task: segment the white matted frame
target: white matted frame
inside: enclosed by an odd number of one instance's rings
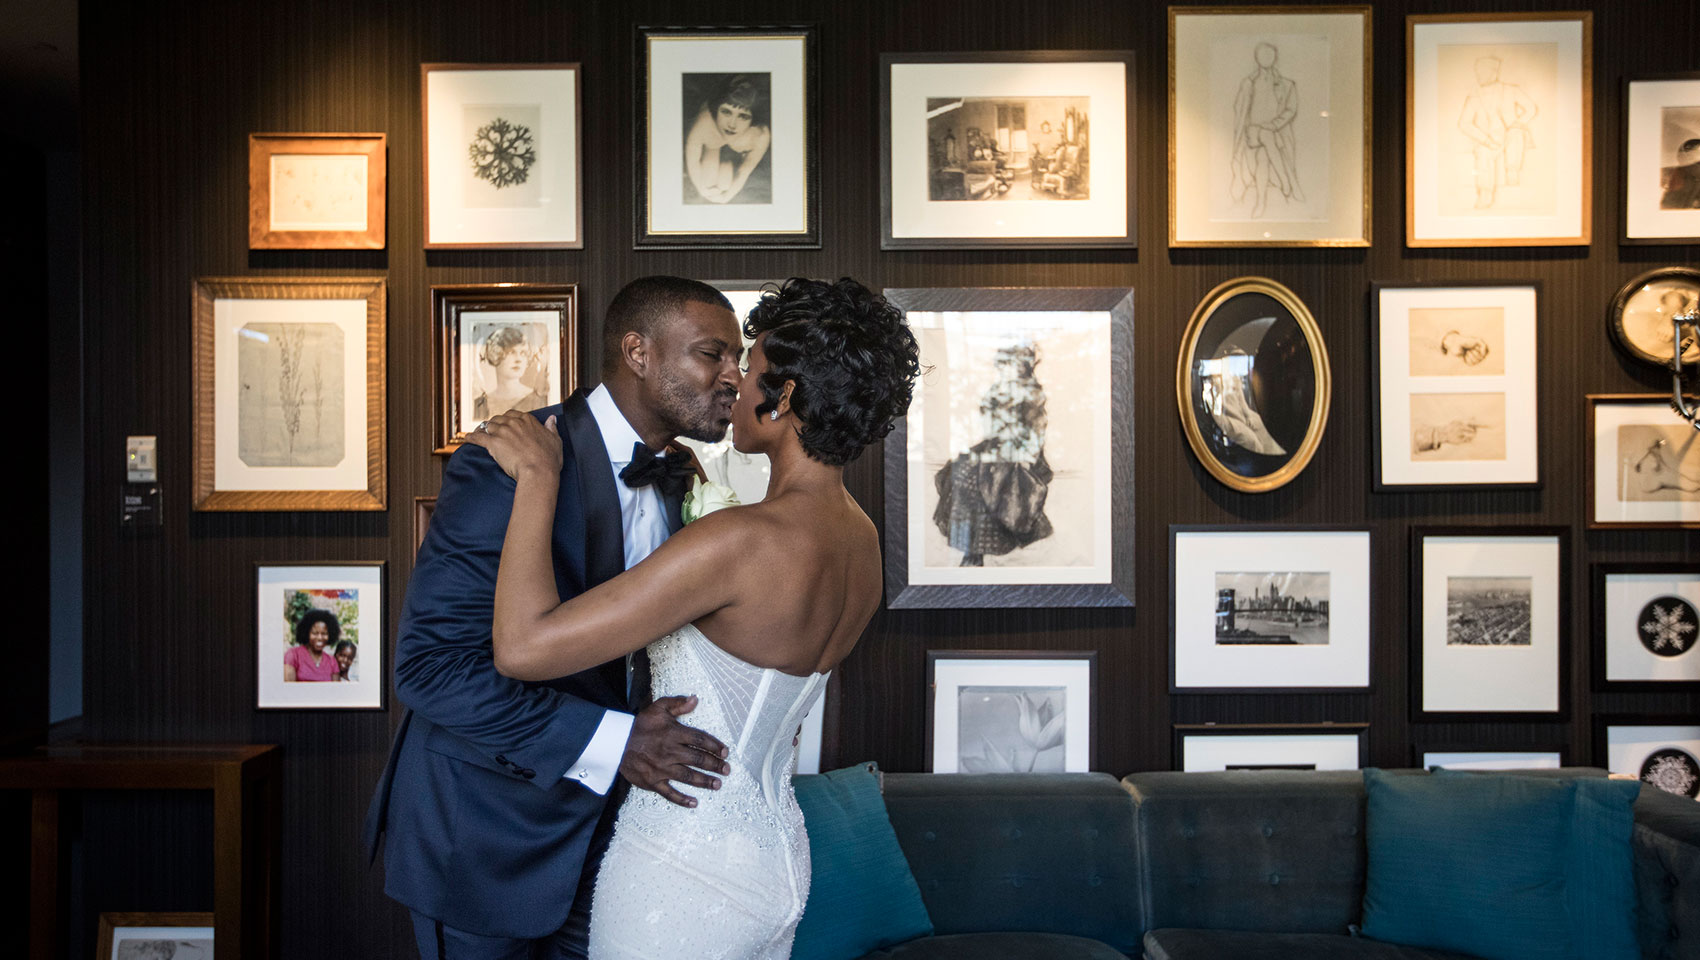
[[[1414,720],[1503,721],[1534,718],[1560,720],[1566,717],[1565,679],[1569,674],[1567,583],[1569,530],[1561,527],[1413,527],[1411,535],[1411,711]]]
[[[497,64],[427,63],[421,65],[424,149],[425,249],[513,248],[518,249],[583,248],[580,70],[577,63]]]
[[[1597,690],[1674,690],[1700,688],[1700,563],[1616,563],[1595,565],[1593,572],[1593,677]]]
[[[324,563],[259,563],[255,564],[256,630],[256,708],[261,709],[385,709],[387,687],[385,653],[388,641],[384,574],[386,565],[381,561]],[[323,656],[335,658],[337,639],[354,644],[354,655],[346,680],[309,681],[284,679],[285,656],[295,643],[294,627],[309,610],[325,611],[337,620],[337,636],[324,647]]]
[[[451,456],[480,422],[512,409],[525,412],[560,403],[577,388],[578,361],[577,286],[573,284],[496,283],[431,286],[433,333],[434,454]],[[501,369],[514,359],[524,363],[505,370]]]
[[[1490,488],[1537,488],[1543,483],[1539,455],[1537,350],[1539,283],[1439,282],[1431,283],[1371,284],[1371,335],[1374,356],[1375,491],[1408,492],[1465,487]]]
[[[1458,751],[1426,751],[1421,753],[1419,766],[1426,769],[1438,767],[1453,770],[1478,771],[1504,771],[1538,769],[1559,769],[1563,764],[1562,754],[1558,751]]]
[[[1371,166],[1372,12],[1369,6],[1169,7],[1169,244],[1173,247],[1355,247],[1371,245]]]
[[[386,243],[387,137],[381,133],[258,133],[249,135],[249,249],[383,249]]]
[[[1627,79],[1624,85],[1624,168],[1621,193],[1623,213],[1621,242],[1625,244],[1688,244],[1700,242],[1700,72]]]
[[[1595,763],[1614,774],[1634,777],[1642,781],[1644,788],[1655,788],[1700,801],[1700,725],[1693,724],[1693,717],[1609,716],[1595,717]]]
[[[170,956],[177,960],[210,960],[214,955],[214,914],[210,912],[160,913],[124,913],[104,912],[99,915],[96,960],[125,960],[132,957]]]
[[[1411,247],[1527,246],[1586,245],[1591,241],[1592,53],[1591,12],[1555,12],[1418,15],[1407,16],[1406,106],[1406,244]]]
[[[927,651],[927,768],[932,773],[1037,772],[1090,772],[1096,764],[1094,720],[1097,652],[1007,651]]]
[[[1176,724],[1173,733],[1174,768],[1185,772],[1226,771],[1358,770],[1364,765],[1367,755],[1367,723],[1325,723],[1309,724]]]
[[[1700,528],[1700,433],[1671,409],[1669,395],[1588,394],[1588,528],[1643,527]]]
[[[1170,527],[1170,693],[1284,693],[1370,689],[1371,540],[1369,529],[1334,527],[1239,527],[1174,525]]]
[[[764,498],[771,475],[771,463],[765,454],[739,452],[734,445],[733,428],[729,427],[725,439],[712,443],[681,437],[676,440],[691,449],[708,480],[732,488],[741,504],[757,503]],[[771,282],[765,281],[728,280],[724,281],[707,281],[727,297],[739,322],[742,336],[742,325]],[[744,335],[742,347],[746,352],[754,341]]]

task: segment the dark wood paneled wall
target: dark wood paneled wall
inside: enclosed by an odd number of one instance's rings
[[[388,560],[393,591],[410,570],[413,496],[437,492],[441,463],[430,454],[429,284],[502,281],[578,282],[582,296],[581,377],[593,379],[597,320],[623,281],[650,272],[709,278],[850,275],[876,287],[1125,285],[1135,287],[1137,609],[882,612],[840,674],[836,761],[876,760],[890,770],[923,769],[924,659],[927,648],[1099,650],[1099,763],[1112,774],[1170,766],[1170,724],[1203,721],[1368,721],[1371,763],[1405,766],[1415,739],[1514,747],[1561,741],[1586,763],[1595,713],[1700,714],[1700,695],[1590,693],[1587,564],[1598,561],[1700,559],[1694,533],[1584,531],[1584,393],[1657,389],[1660,381],[1622,362],[1609,348],[1601,316],[1623,281],[1652,265],[1694,262],[1695,247],[1619,247],[1620,82],[1625,74],[1696,69],[1700,8],[1686,2],[1600,4],[1594,16],[1594,237],[1590,248],[1409,251],[1402,246],[1404,14],[1577,6],[1573,3],[1376,3],[1374,38],[1374,245],[1367,250],[1175,251],[1166,250],[1166,13],[1161,3],[877,0],[826,5],[757,0],[732,6],[651,0],[622,3],[281,0],[260,4],[180,2],[84,6],[82,31],[87,405],[86,734],[100,739],[276,741],[286,749],[283,945],[286,956],[411,956],[411,931],[359,850],[358,828],[401,707],[385,713],[255,712],[252,564],[272,560]],[[1128,48],[1135,51],[1139,252],[880,252],[875,73],[881,51]],[[389,511],[378,514],[195,514],[190,511],[190,283],[199,275],[367,275],[389,277]],[[823,247],[820,251],[632,251],[633,25],[728,22],[821,23]],[[1546,486],[1542,491],[1372,495],[1367,294],[1371,280],[1539,279],[1544,293],[1540,370]],[[1374,529],[1374,694],[1170,697],[1166,692],[1168,523],[1366,523]],[[1566,724],[1414,725],[1408,720],[1406,546],[1410,526],[1433,523],[1563,524],[1574,530],[1568,611],[1576,650],[1567,684],[1573,714]],[[418,64],[427,61],[579,61],[584,67],[584,251],[423,252]],[[1270,276],[1293,288],[1312,308],[1331,350],[1335,390],[1330,425],[1314,462],[1293,484],[1268,495],[1238,495],[1211,480],[1189,454],[1169,387],[1182,328],[1199,297],[1220,281],[1247,273]],[[246,133],[339,130],[389,133],[389,249],[377,252],[251,252],[246,249]],[[88,803],[77,868],[84,879],[71,935],[81,956],[98,910],[210,909],[205,805],[188,798],[101,799]],[[167,525],[156,537],[123,538],[116,527],[122,438],[131,433],[159,436]],[[846,472],[851,490],[881,520],[881,452],[873,449]]]

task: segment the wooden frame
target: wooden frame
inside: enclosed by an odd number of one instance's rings
[[[255,577],[256,710],[296,710],[379,711],[387,709],[389,686],[389,587],[386,561],[256,561],[253,565]],[[356,585],[377,588],[376,601],[359,598],[360,630],[366,634],[366,643],[355,640],[355,662],[366,676],[352,683],[289,681],[283,679],[282,656],[266,661],[267,620],[271,614],[288,619],[288,605],[280,600],[275,606],[264,597],[266,587],[289,589],[289,577],[267,582],[266,571],[300,569],[304,575],[294,578],[296,591],[316,589],[300,582],[318,580],[325,587],[343,588],[355,582],[351,577],[326,575],[319,572],[348,570],[371,571],[370,582]],[[336,648],[328,643],[325,655],[334,657]],[[375,608],[376,630],[372,629],[371,608]],[[326,694],[316,699],[310,693]]]
[[[214,915],[210,912],[117,913],[112,912],[103,912],[99,915],[96,960],[118,960],[116,949],[119,931],[128,928],[204,928],[207,933],[206,939],[213,940],[215,934]],[[210,946],[206,952],[209,957],[215,952]]]
[[[470,419],[489,419],[466,407],[472,385],[463,379],[467,345],[462,343],[462,327],[467,319],[486,312],[493,315],[492,322],[511,328],[545,326],[536,355],[552,354],[560,365],[541,397],[535,394],[526,411],[561,402],[578,388],[578,361],[577,285],[573,284],[494,283],[431,286],[434,418],[433,453],[443,456],[452,455],[464,441]],[[547,351],[547,324],[557,324],[555,335],[559,345],[552,351]],[[521,313],[538,315],[535,319],[521,320],[516,315]],[[489,411],[491,416],[510,408]]]
[[[947,370],[938,364],[917,383],[914,402],[884,442],[886,599],[890,608],[1047,607],[1126,607],[1134,604],[1133,495],[1133,292],[1126,288],[927,288],[886,290],[886,297],[906,311],[922,343],[921,363],[927,368],[927,338],[951,335],[942,319],[934,326],[929,315],[996,312],[1010,318],[1004,329],[1016,344],[1027,334],[1091,339],[1090,359],[1103,358],[1104,368],[1085,368],[1064,381],[1095,392],[1084,407],[1095,413],[1075,429],[1092,432],[1092,442],[1070,446],[1071,456],[1084,462],[1081,482],[1091,515],[1082,525],[1064,525],[1065,536],[1084,538],[1077,562],[1030,576],[1019,562],[960,572],[971,565],[941,534],[935,543],[923,512],[936,507],[937,471],[930,481],[919,474],[928,466],[951,470],[959,451],[945,449],[952,438],[934,439],[931,450],[949,455],[942,468],[929,450],[924,411],[928,402],[952,404]],[[1002,555],[1036,546],[1049,550],[1047,533]],[[1021,327],[1015,315],[1033,312],[1035,328]],[[1058,314],[1105,314],[1101,321],[1070,318]],[[1058,497],[1067,509],[1074,501]]]
[[[1670,317],[1697,309],[1696,305],[1700,300],[1700,270],[1681,266],[1666,266],[1646,271],[1626,282],[1613,297],[1606,314],[1607,331],[1613,343],[1624,355],[1640,364],[1653,367],[1668,374],[1676,343]],[[1683,366],[1691,366],[1700,362],[1700,343],[1695,343],[1683,352]],[[1666,308],[1666,300],[1673,292],[1684,300],[1683,306]]]
[[[414,557],[416,562],[419,551],[422,546],[437,504],[438,496],[415,496],[414,501],[413,523],[414,537]]]
[[[1588,529],[1639,528],[1700,529],[1700,501],[1673,489],[1667,498],[1655,475],[1669,469],[1680,469],[1685,478],[1695,475],[1694,464],[1700,464],[1700,433],[1670,409],[1670,394],[1588,394],[1587,438],[1583,488],[1588,499]],[[1661,453],[1656,464],[1647,459],[1666,444],[1661,440],[1637,456],[1618,448],[1624,429],[1643,427],[1641,442],[1650,441],[1658,431],[1682,444],[1674,461]],[[1631,498],[1621,495],[1645,468],[1649,471],[1648,489],[1639,486]],[[1602,435],[1610,438],[1609,449],[1602,449]],[[1602,410],[1613,411],[1602,416]]]
[[[384,249],[386,242],[387,138],[384,133],[255,133],[248,136],[249,177],[248,234],[249,249]],[[289,211],[310,219],[297,223],[277,223],[278,184],[274,182],[274,170],[281,156],[317,157],[319,163],[288,172],[317,180],[323,177],[343,179],[339,189],[322,185],[311,195],[287,204]],[[358,156],[366,161],[360,169],[325,169],[325,160]],[[351,218],[346,222],[329,222],[319,217],[319,210],[326,208]],[[361,207],[357,221],[348,205],[356,203]],[[297,198],[296,190],[284,191],[284,199]]]
[[[1331,373],[1326,347],[1313,316],[1296,294],[1278,282],[1260,277],[1242,277],[1222,283],[1210,291],[1196,308],[1183,335],[1176,370],[1176,399],[1185,435],[1194,454],[1209,473],[1226,486],[1245,493],[1269,492],[1290,482],[1306,467],[1316,450],[1326,427],[1331,395]],[[1307,348],[1309,363],[1269,375],[1285,383],[1308,374],[1312,380],[1309,416],[1288,409],[1256,410],[1256,398],[1250,395],[1250,370],[1258,358],[1227,342],[1261,319],[1270,308],[1285,311]],[[1208,330],[1214,340],[1212,352],[1230,351],[1221,358],[1196,356],[1199,346],[1212,322],[1232,301],[1250,296],[1263,299],[1246,301],[1240,310],[1252,309],[1260,319]],[[1237,394],[1241,413],[1217,419],[1210,409]],[[1258,348],[1266,336],[1279,335],[1292,340],[1293,333],[1269,326],[1254,332]],[[1220,361],[1230,356],[1250,356],[1243,372],[1232,371]],[[1304,416],[1304,429],[1297,429],[1296,419]],[[1201,367],[1211,372],[1196,377]]]
[[[1655,733],[1668,735],[1648,737],[1643,742],[1664,742],[1688,754],[1688,760],[1700,766],[1700,724],[1693,715],[1642,714],[1610,714],[1596,715],[1593,724],[1592,751],[1594,765],[1615,773],[1632,773],[1640,780],[1641,767],[1645,766],[1645,755],[1636,770],[1614,770],[1611,760],[1610,728],[1615,727],[1648,729]],[[1692,783],[1688,797],[1700,800],[1700,783]],[[1643,787],[1663,788],[1642,778]],[[1639,747],[1633,751],[1640,754]]]
[[[1591,574],[1592,626],[1590,641],[1593,688],[1598,691],[1674,692],[1700,689],[1700,633],[1696,633],[1696,611],[1700,609],[1700,562],[1629,562],[1593,564]],[[1688,589],[1666,594],[1682,602],[1666,615],[1691,629],[1676,633],[1672,639],[1683,643],[1665,655],[1644,645],[1645,655],[1631,648],[1614,658],[1614,639],[1621,643],[1621,630],[1614,630],[1610,614],[1612,577],[1643,577],[1654,581],[1646,585],[1657,588],[1679,582]],[[1634,672],[1650,674],[1662,673],[1691,674],[1662,679],[1652,676],[1620,680],[1611,679],[1612,660],[1617,659]],[[1658,590],[1635,589],[1634,584],[1625,582],[1622,589],[1631,604]],[[1646,623],[1637,623],[1635,636],[1645,645]]]
[[[1411,15],[1406,18],[1406,243],[1407,247],[1545,246],[1588,246],[1592,237],[1592,14],[1588,11],[1477,13]],[[1500,204],[1499,187],[1522,184],[1523,153],[1509,154],[1503,139],[1497,153],[1484,144],[1479,157],[1457,121],[1451,104],[1441,107],[1440,79],[1420,72],[1438,69],[1440,46],[1457,48],[1447,55],[1455,59],[1470,55],[1465,47],[1488,45],[1535,47],[1530,30],[1553,45],[1553,104],[1537,104],[1527,123],[1513,123],[1505,129],[1526,131],[1519,144],[1535,141],[1542,153],[1565,165],[1554,169],[1549,212],[1505,209],[1494,224],[1472,211]],[[1457,181],[1464,164],[1474,169],[1475,196],[1440,200],[1445,158],[1452,159],[1452,178]],[[1502,51],[1484,51],[1477,64],[1492,59],[1492,81],[1481,80],[1483,67],[1477,66],[1477,83],[1516,88],[1514,96],[1529,99],[1521,84],[1499,81]],[[1467,162],[1427,137],[1428,130],[1457,132],[1461,149],[1472,151]],[[1467,76],[1462,83],[1451,81],[1466,107],[1474,100]],[[1547,233],[1531,235],[1517,231],[1531,229],[1530,220],[1545,220]],[[1573,51],[1563,29],[1567,23],[1580,27]],[[1576,107],[1577,116],[1560,115],[1556,124],[1550,115],[1564,105]],[[1435,53],[1429,54],[1429,40],[1418,33],[1432,34]],[[1487,164],[1487,185],[1482,182],[1483,164]]]
[[[1134,249],[1137,221],[1134,53],[1124,49],[881,54],[879,72],[881,250],[1006,249]],[[991,106],[995,136],[984,136],[980,123],[962,126],[962,144],[946,145],[956,140],[954,127],[938,139],[929,130],[933,120],[964,107],[972,91],[980,101],[1007,101]],[[1038,101],[1047,101],[1057,121],[1040,120],[1037,139],[1029,139],[1026,117]],[[1021,139],[1038,144],[1031,158],[1014,148],[1016,111],[1022,116]],[[1056,137],[1052,158],[1038,161],[1049,137]],[[924,79],[934,86],[911,92],[908,85]],[[988,155],[967,144],[971,130]],[[1098,97],[1111,101],[1102,111],[1089,103]],[[998,152],[1029,164],[1011,167]],[[1080,104],[1062,104],[1062,100],[1089,100],[1082,115]],[[894,176],[894,165],[901,163],[908,175]],[[999,115],[1009,115],[1011,127],[1002,127]],[[1026,194],[1030,199],[1001,199]],[[1026,183],[1016,187],[1025,170]]]
[[[1345,6],[1168,7],[1168,242],[1174,248],[1329,247],[1368,247],[1372,238],[1372,171],[1373,11],[1369,5]],[[1215,75],[1211,49],[1193,49],[1193,44],[1223,44],[1244,36],[1243,52],[1251,64],[1264,46],[1280,58],[1279,47],[1259,40],[1264,31],[1284,28],[1290,42],[1321,46],[1324,56],[1305,56],[1308,46],[1268,65],[1278,73],[1303,74],[1287,87],[1310,101],[1306,110],[1295,109],[1275,154],[1268,183],[1254,167],[1248,188],[1261,185],[1264,203],[1273,188],[1275,204],[1300,204],[1288,220],[1260,219],[1257,200],[1200,197],[1207,183],[1235,181],[1234,160],[1205,156],[1210,135],[1200,127],[1233,115],[1240,93],[1219,85],[1212,91],[1200,89],[1224,82]],[[1306,150],[1307,139],[1292,129],[1300,118],[1316,118],[1328,141],[1322,150]],[[1305,183],[1297,168],[1300,154],[1328,172]],[[1344,79],[1327,75],[1320,85],[1310,73],[1338,64],[1347,66]],[[1319,108],[1313,99],[1318,85],[1326,92]],[[1327,198],[1319,213],[1314,202],[1318,193]],[[1338,46],[1356,42],[1358,56]],[[1235,132],[1235,158],[1244,140]],[[1285,165],[1285,178],[1275,168]]]
[[[1061,737],[1064,756],[1065,772],[1089,772],[1097,767],[1096,709],[1098,668],[1096,651],[993,650],[927,650],[926,671],[925,754],[928,772],[1024,772],[1016,770],[1002,771],[971,768],[966,770],[940,770],[938,733],[942,716],[936,705],[941,693],[940,663],[962,663],[969,671],[977,667],[991,672],[984,679],[995,679],[994,674],[1002,670],[1023,670],[1008,679],[1039,682],[1025,684],[1036,687],[1048,679],[1048,686],[1062,685],[1067,689],[1077,686],[1077,678],[1071,678],[1056,670],[1046,674],[1047,662],[1076,669],[1083,665],[1087,674],[1085,681],[1087,703],[1083,708],[1065,701],[1062,712],[1046,718],[1041,711],[1031,718],[1031,731],[1023,723],[1019,734],[1025,738],[1031,732],[1043,742],[1026,744],[1036,749],[1032,760],[1049,747],[1043,745],[1049,732]],[[994,766],[1002,765],[1001,747],[987,739],[981,755]],[[1087,732],[1084,750],[1067,738],[1072,725],[1083,721]],[[956,730],[958,751],[962,748],[959,716],[943,726]],[[982,684],[951,682],[946,683],[953,692]],[[1053,731],[1050,726],[1060,719],[1060,725]]]
[[[1700,121],[1700,71],[1628,77],[1623,80],[1623,173],[1619,180],[1619,198],[1622,215],[1619,243],[1626,245],[1658,245],[1700,243],[1700,210],[1691,205],[1700,195],[1700,153],[1683,153],[1678,145],[1675,157],[1670,156],[1664,133],[1648,114],[1655,110],[1684,109],[1693,112],[1690,121]],[[1665,182],[1680,170],[1688,193],[1670,199],[1671,206],[1665,207],[1667,193],[1676,184]],[[1688,164],[1680,163],[1683,156],[1694,157]]]
[[[1316,723],[1177,723],[1172,726],[1172,765],[1174,770],[1181,771],[1188,769],[1186,761],[1186,740],[1190,737],[1224,738],[1245,737],[1291,738],[1308,742],[1321,742],[1325,739],[1352,737],[1356,742],[1356,770],[1368,765],[1367,722],[1325,722]],[[1298,762],[1228,765],[1228,770],[1268,770],[1329,769]]]
[[[819,27],[803,24],[734,26],[641,26],[637,29],[634,115],[642,121],[635,125],[634,249],[701,248],[820,249]],[[763,154],[751,167],[758,174],[766,161],[767,202],[740,201],[749,180],[743,180],[729,201],[709,200],[697,191],[685,164],[663,159],[683,157],[690,140],[689,132],[666,107],[689,111],[694,107],[672,93],[726,82],[709,79],[740,74],[766,78],[771,111]],[[668,62],[671,85],[658,91],[652,88],[660,59]],[[745,221],[726,230],[695,222],[713,217]],[[796,44],[797,63],[780,62],[778,44]],[[680,185],[680,202],[666,202],[657,184]],[[798,151],[803,155],[780,168],[781,159]],[[673,72],[671,66],[721,68]],[[780,133],[793,126],[789,136],[774,138],[775,119]],[[706,45],[693,58],[691,45]],[[763,54],[777,58],[762,63]]]
[[[197,279],[193,289],[193,510],[202,511],[373,511],[386,509],[386,284],[382,277],[230,277]],[[336,468],[240,464],[241,410],[221,412],[221,404],[239,404],[239,359],[243,342],[264,340],[236,337],[237,327],[221,332],[220,323],[236,323],[243,316],[250,323],[364,324],[364,337],[342,342],[341,350],[364,350],[364,365],[357,367],[345,356],[343,386],[347,388],[351,369],[362,369],[364,395],[343,390],[342,403],[351,410],[355,396],[364,401],[364,419],[345,416],[343,430],[344,458]],[[364,301],[364,311],[354,312],[333,304],[302,319],[277,320],[280,311],[244,303],[248,301]],[[308,484],[319,478],[342,484],[325,490],[263,485],[286,478],[271,471],[303,469],[319,471],[298,481]],[[221,319],[219,303],[243,304]],[[226,395],[220,398],[219,382],[227,383]],[[229,369],[220,369],[219,355]]]

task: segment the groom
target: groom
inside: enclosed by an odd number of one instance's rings
[[[407,706],[368,814],[365,839],[374,858],[380,834],[386,836],[386,893],[410,908],[423,960],[525,957],[584,957],[594,875],[612,828],[616,803],[607,802],[615,776],[683,803],[669,780],[710,789],[719,782],[701,770],[726,773],[724,744],[674,719],[694,708],[694,699],[667,698],[633,712],[647,682],[630,683],[632,665],[618,661],[553,681],[529,684],[500,676],[493,666],[491,636],[495,582],[515,484],[481,447],[467,443],[449,461],[434,514],[409,583],[395,652],[396,695]],[[678,527],[685,457],[655,457],[676,435],[715,441],[724,436],[737,392],[741,344],[738,323],[725,296],[704,283],[672,277],[646,277],[626,285],[610,304],[603,328],[602,385],[533,415],[556,415],[564,452],[553,538],[556,581],[564,601],[640,562]]]

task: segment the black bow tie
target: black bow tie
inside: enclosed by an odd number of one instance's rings
[[[682,493],[690,477],[695,475],[694,461],[690,453],[682,451],[669,451],[660,456],[642,442],[634,443],[631,462],[620,472],[619,477],[629,487],[636,489],[652,485],[665,495]]]

